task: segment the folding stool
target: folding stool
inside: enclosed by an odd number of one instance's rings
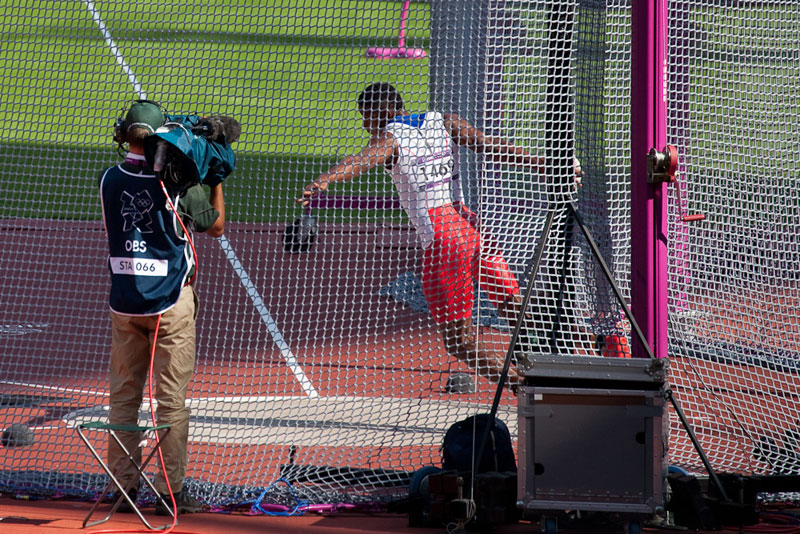
[[[79,435],[103,469],[111,479],[92,507],[83,522],[83,528],[100,524],[108,521],[117,510],[123,500],[127,502],[145,526],[151,530],[161,530],[171,527],[172,523],[157,527],[151,526],[128,493],[131,488],[138,487],[139,479],[143,480],[173,517],[172,505],[162,498],[151,481],[144,472],[151,460],[160,449],[160,441],[170,430],[170,425],[145,426],[110,424],[97,421],[80,424],[76,427]],[[91,443],[84,432],[86,430],[94,430],[106,433],[111,436],[137,470],[137,476],[130,481],[127,486],[123,486]],[[148,433],[152,434],[155,442],[150,452],[140,465],[133,457],[133,451],[128,451],[117,436],[117,431],[136,432],[142,433],[144,438]],[[89,520],[98,506],[114,487],[119,491],[119,496],[106,517],[90,523]],[[142,448],[147,441],[142,439],[137,447]]]

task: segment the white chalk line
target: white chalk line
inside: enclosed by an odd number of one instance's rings
[[[235,253],[227,238],[221,236],[218,240],[230,264],[239,277],[243,286],[280,351],[282,357],[307,395],[313,398],[319,395],[297,361],[288,344],[287,344],[264,302]]]

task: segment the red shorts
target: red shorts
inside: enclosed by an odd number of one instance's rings
[[[475,298],[474,288],[476,279],[491,302],[496,306],[519,293],[519,284],[499,251],[481,251],[481,237],[477,230],[451,206],[429,209],[434,231],[433,243],[423,251],[422,279],[423,291],[431,313],[438,325],[471,317]]]

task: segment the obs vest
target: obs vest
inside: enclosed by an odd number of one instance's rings
[[[152,315],[164,312],[176,303],[186,282],[187,275],[194,264],[192,253],[176,215],[167,205],[166,198],[158,180],[149,168],[137,173],[128,172],[120,166],[108,168],[101,180],[100,189],[104,220],[109,246],[108,264],[111,275],[110,306],[113,311],[128,315]],[[178,206],[179,195],[172,199],[173,205]]]

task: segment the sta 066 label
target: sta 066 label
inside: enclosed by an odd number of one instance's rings
[[[164,260],[140,258],[122,257],[111,257],[110,262],[112,273],[124,275],[143,276],[151,276],[162,277],[167,275],[168,269],[168,261]]]

